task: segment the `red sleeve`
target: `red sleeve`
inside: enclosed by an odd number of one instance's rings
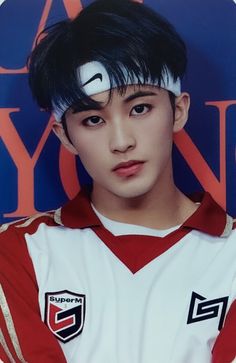
[[[58,342],[46,326],[41,320],[38,301],[38,290],[36,280],[32,263],[28,253],[26,244],[22,233],[18,233],[15,227],[10,227],[6,232],[0,233],[0,359],[5,363],[12,363],[10,362],[23,363],[29,362],[38,363],[66,363],[66,359]]]
[[[213,355],[212,363],[231,363],[236,356],[236,301],[234,301],[230,308],[226,318],[225,323],[217,338],[214,346],[212,351]]]

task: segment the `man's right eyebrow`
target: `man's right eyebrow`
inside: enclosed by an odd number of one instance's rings
[[[101,110],[103,107],[102,105],[98,103],[95,103],[91,105],[81,104],[77,104],[73,106],[72,107],[72,113],[74,114],[82,112],[91,111]]]

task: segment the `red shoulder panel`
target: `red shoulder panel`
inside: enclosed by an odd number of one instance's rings
[[[236,324],[236,302],[235,300],[231,306],[226,318],[225,323],[217,338],[212,352],[213,356],[212,363],[231,363],[234,359],[236,356],[236,328],[235,330]]]

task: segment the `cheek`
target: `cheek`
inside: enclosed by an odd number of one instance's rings
[[[92,162],[97,159],[97,157],[99,154],[99,148],[98,148],[96,143],[89,142],[89,140],[86,144],[83,140],[83,143],[78,145],[77,150],[80,158],[82,162],[83,160],[87,162],[90,160]]]
[[[81,137],[81,140],[76,140],[76,144],[75,146],[78,152],[78,155],[83,165],[92,178],[95,172],[96,173],[97,169],[100,169],[99,165],[103,162],[102,149],[100,144],[97,140],[95,141],[97,142],[86,139],[82,139]]]
[[[78,155],[85,167],[85,169],[87,164],[90,167],[91,164],[92,166],[97,162],[98,164],[101,158],[103,160],[105,150],[107,143],[106,136],[106,132],[102,129],[97,129],[93,130],[81,126],[75,127],[70,129],[71,140],[78,153]]]
[[[165,117],[164,118],[160,116],[160,117],[155,119],[152,123],[150,123],[148,128],[143,132],[143,141],[147,144],[145,145],[149,145],[149,148],[159,149],[159,151],[169,149],[170,145],[172,145],[173,139],[173,123],[171,118]]]
[[[77,127],[79,128],[69,130],[69,134],[72,142],[78,153],[81,159],[86,157],[91,153],[95,152],[96,150],[97,144],[95,141],[96,138],[92,137],[94,135],[87,133],[83,128]]]

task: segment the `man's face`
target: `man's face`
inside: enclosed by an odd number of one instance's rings
[[[63,143],[74,153],[78,154],[84,166],[93,180],[93,193],[99,193],[108,198],[114,196],[121,198],[133,198],[142,196],[155,189],[168,185],[172,169],[171,156],[173,132],[175,126],[173,110],[170,101],[168,91],[152,86],[128,86],[126,92],[121,95],[114,89],[110,101],[108,90],[92,97],[101,104],[101,108],[74,113],[69,109],[66,114],[66,119],[68,131],[72,144],[65,142],[65,136],[60,137]]]

